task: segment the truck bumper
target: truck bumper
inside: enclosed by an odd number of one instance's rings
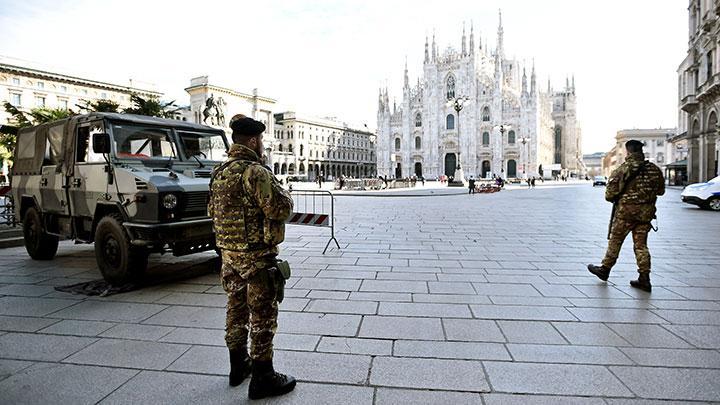
[[[215,238],[212,226],[212,219],[208,218],[170,223],[158,224],[151,224],[128,222],[123,223],[130,236],[131,242],[133,245],[151,248],[161,248],[167,245],[171,248],[175,256],[180,256],[199,252],[215,248]]]

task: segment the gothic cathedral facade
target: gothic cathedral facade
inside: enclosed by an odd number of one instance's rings
[[[541,91],[537,85],[534,62],[531,69],[529,84],[526,70],[518,61],[504,57],[502,16],[500,16],[495,53],[490,54],[480,43],[476,50],[472,25],[468,43],[464,26],[460,52],[449,46],[441,55],[433,37],[431,46],[426,37],[423,71],[423,76],[411,87],[406,63],[402,102],[390,104],[387,88],[380,90],[378,105],[377,169],[380,176],[437,178],[442,175],[453,176],[457,168],[462,167],[465,177],[488,178],[494,175],[509,178],[578,174],[582,171],[581,133],[576,118],[575,84],[566,79],[565,89],[553,91],[548,81],[547,91]],[[457,111],[454,103],[459,97],[463,108]]]

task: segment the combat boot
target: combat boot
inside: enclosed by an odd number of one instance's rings
[[[274,370],[272,360],[268,361],[253,361],[252,376],[249,387],[249,399],[259,399],[272,396],[277,396],[285,394],[293,390],[296,385],[296,381],[293,377],[279,373]]]
[[[588,264],[587,267],[589,271],[603,281],[607,281],[609,277],[610,271],[611,270],[603,266],[596,266],[592,264]]]
[[[639,276],[637,280],[630,280],[630,284],[632,287],[640,289],[647,292],[651,292],[652,286],[650,280],[649,273],[645,272],[646,273],[639,273]]]
[[[251,373],[251,360],[245,348],[234,350],[229,350],[230,358],[230,362],[229,385],[234,387],[240,385]]]

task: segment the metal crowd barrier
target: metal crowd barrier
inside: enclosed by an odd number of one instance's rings
[[[344,179],[342,189],[351,190],[378,190],[384,188],[384,183],[382,180],[373,178],[371,179]],[[336,179],[335,184],[335,189],[340,191],[340,181]]]
[[[335,220],[334,215],[334,197],[330,191],[324,190],[292,190],[291,194],[294,204],[294,211],[290,216],[286,223],[290,225],[301,225],[331,228],[331,236],[322,253],[325,254],[331,242],[334,241],[338,249],[341,249],[335,236],[334,227]]]
[[[11,193],[10,192],[10,186],[0,186],[0,224],[12,226],[17,226],[14,213],[14,206]]]

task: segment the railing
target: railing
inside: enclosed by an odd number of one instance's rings
[[[300,225],[330,228],[331,233],[330,237],[322,253],[325,254],[331,242],[334,241],[338,249],[341,249],[335,236],[334,227],[335,220],[334,215],[334,196],[330,191],[322,190],[293,190],[291,193],[294,211],[290,216],[286,223],[290,225]]]
[[[10,186],[0,186],[0,224],[3,225],[16,226],[17,224],[15,217],[14,205],[12,197],[10,193]]]

